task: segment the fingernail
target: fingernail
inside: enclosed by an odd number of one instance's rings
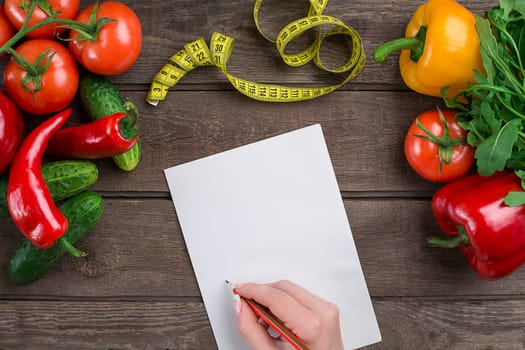
[[[246,284],[244,283],[235,283],[234,286],[235,289],[241,288]]]
[[[234,311],[236,316],[240,314],[241,308],[241,302],[240,297],[238,294],[234,294],[233,297],[233,301]]]

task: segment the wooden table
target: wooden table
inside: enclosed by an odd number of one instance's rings
[[[318,86],[340,82],[341,77],[323,73],[312,66],[291,68],[282,63],[272,45],[260,37],[255,28],[252,16],[253,1],[145,1],[131,0],[126,2],[137,12],[143,22],[143,51],[135,66],[126,73],[110,79],[139,106],[143,145],[143,157],[138,168],[130,173],[119,171],[110,160],[98,160],[100,179],[92,189],[105,197],[105,215],[92,232],[77,245],[91,254],[86,258],[64,257],[57,267],[42,279],[28,286],[14,286],[7,279],[5,270],[10,252],[22,238],[9,218],[0,220],[0,349],[153,349],[198,350],[217,349],[163,174],[165,168],[316,123],[322,125],[384,341],[368,349],[525,349],[525,268],[498,282],[482,281],[472,272],[460,252],[430,249],[424,240],[431,234],[439,233],[430,209],[430,198],[439,185],[423,181],[408,167],[403,154],[403,139],[409,124],[418,113],[442,104],[440,99],[420,95],[408,90],[401,80],[395,55],[382,64],[372,62],[371,52],[380,43],[403,35],[406,24],[421,1],[332,0],[324,13],[340,18],[360,32],[369,58],[363,73],[340,90],[316,100],[287,104],[273,104],[254,101],[236,92],[215,67],[200,68],[192,72],[155,108],[143,102],[151,79],[168,58],[188,42],[202,36],[208,39],[214,30],[236,37],[235,49],[228,65],[231,74],[256,81],[302,86]],[[306,2],[269,1],[263,7],[262,23],[272,34],[291,20],[305,14]],[[497,0],[461,1],[479,15],[496,4]],[[324,58],[334,61],[342,53],[335,47],[327,49]],[[83,118],[78,100],[74,106],[77,119]],[[269,5],[277,6],[278,10],[264,10]]]

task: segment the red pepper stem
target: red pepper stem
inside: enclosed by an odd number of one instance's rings
[[[427,241],[430,246],[434,247],[450,249],[460,247],[458,246],[466,245],[470,244],[470,240],[468,236],[464,227],[462,226],[458,226],[458,231],[457,235],[451,238],[447,239],[443,239],[435,236],[431,236]]]
[[[68,241],[64,238],[60,238],[62,239],[59,239],[59,242],[63,249],[64,249],[72,255],[76,257],[84,257],[88,255],[88,254],[76,248]]]

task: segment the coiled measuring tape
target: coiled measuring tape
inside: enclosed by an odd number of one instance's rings
[[[256,0],[254,7],[254,18],[256,26],[261,35],[268,40],[275,43],[278,51],[284,62],[292,67],[301,66],[313,60],[316,66],[322,70],[334,73],[348,73],[344,81],[338,84],[324,87],[289,87],[272,84],[263,84],[247,80],[234,76],[227,72],[226,65],[233,50],[234,39],[224,34],[214,32],[211,37],[209,47],[203,37],[188,43],[181,50],[174,54],[155,76],[146,99],[148,103],[155,106],[166,97],[169,89],[174,86],[189,72],[197,67],[215,65],[226,77],[236,90],[249,97],[257,100],[269,102],[293,102],[307,100],[325,95],[336,90],[358,75],[364,67],[366,59],[361,39],[357,31],[336,18],[322,14],[329,0],[310,0],[310,6],[307,16],[289,23],[278,34],[276,40],[269,39],[261,29],[259,23],[259,10],[264,0]],[[350,37],[352,45],[351,53],[347,62],[340,66],[332,69],[328,68],[320,61],[320,48],[324,39],[334,35],[345,35]],[[309,47],[299,53],[291,54],[285,54],[285,49],[288,44],[303,33],[313,28],[319,27],[323,25],[332,25],[331,29],[324,33],[318,28],[314,41]]]

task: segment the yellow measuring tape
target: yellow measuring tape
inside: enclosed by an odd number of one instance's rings
[[[215,65],[238,91],[251,98],[262,101],[271,102],[292,102],[312,99],[329,93],[336,90],[358,75],[364,67],[366,59],[361,39],[356,30],[334,17],[322,14],[329,0],[310,0],[310,6],[307,16],[289,23],[278,34],[276,40],[269,39],[262,31],[259,24],[259,10],[264,0],[256,0],[254,7],[254,18],[256,26],[263,37],[270,41],[275,43],[278,51],[285,63],[291,66],[301,66],[313,60],[316,66],[325,71],[336,73],[348,73],[347,77],[339,84],[323,87],[310,88],[290,87],[272,84],[263,84],[246,80],[227,73],[226,64],[232,52],[234,39],[226,35],[216,32],[212,34],[209,47],[203,37],[188,43],[181,50],[174,54],[155,76],[147,96],[147,102],[155,106],[166,97],[169,89],[174,86],[189,72],[197,67]],[[325,38],[334,35],[345,35],[351,37],[352,47],[350,56],[347,62],[339,67],[332,69],[327,68],[320,60],[320,48]],[[313,43],[306,49],[298,53],[288,55],[284,52],[287,45],[293,40],[305,32],[316,27],[318,29]],[[320,25],[331,25],[331,29],[324,33],[320,32]]]

